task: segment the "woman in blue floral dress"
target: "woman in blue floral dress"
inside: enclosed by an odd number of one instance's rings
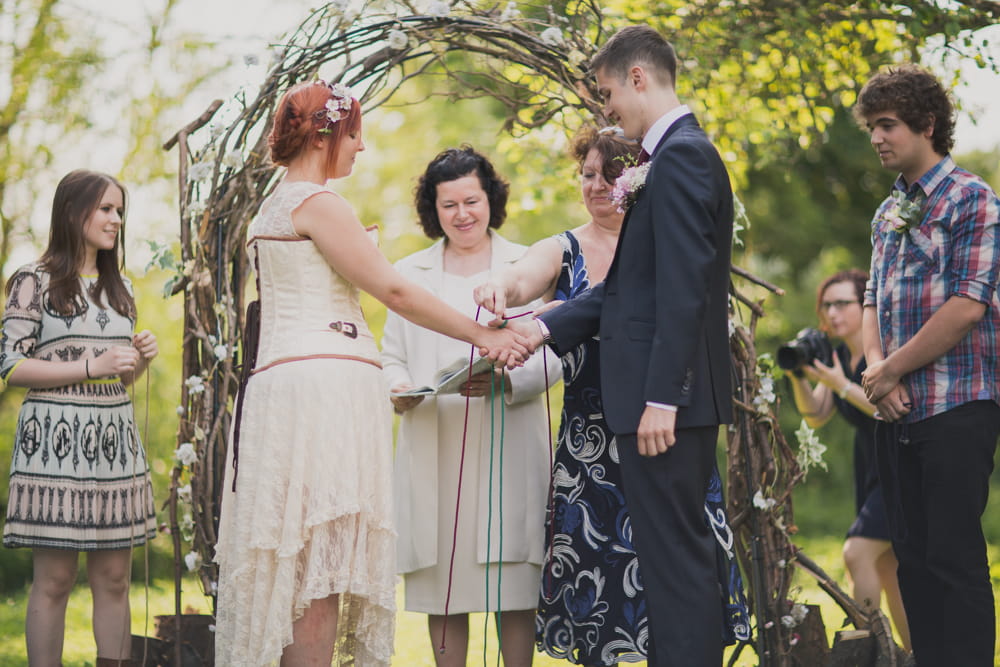
[[[631,542],[631,527],[623,490],[615,438],[604,419],[600,389],[599,342],[595,337],[563,356],[564,402],[553,468],[549,518],[546,523],[546,548],[536,622],[536,645],[540,651],[576,664],[605,665],[646,660],[648,639],[646,606],[639,563]],[[574,141],[573,152],[580,166],[582,196],[592,219],[587,224],[534,244],[524,258],[490,284],[477,288],[476,299],[488,308],[495,299],[504,299],[509,307],[541,296],[545,300],[568,300],[603,280],[612,260],[624,216],[609,199],[614,182],[626,163],[636,158],[638,146],[621,138],[614,127],[600,131],[586,130]],[[705,513],[718,538],[720,600],[726,621],[722,641],[728,643],[749,637],[749,624],[740,574],[732,551],[733,537],[725,514],[721,481],[716,472],[707,491]]]

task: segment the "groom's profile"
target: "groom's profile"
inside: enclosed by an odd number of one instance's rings
[[[534,343],[545,341],[562,353],[596,334],[600,335],[601,385],[605,418],[616,436],[634,541],[649,609],[649,665],[656,667],[705,667],[722,663],[722,611],[715,571],[714,539],[702,515],[705,493],[713,466],[719,425],[731,422],[731,394],[727,312],[733,199],[728,175],[720,156],[688,108],[679,102],[675,90],[677,59],[672,45],[651,27],[631,25],[612,36],[591,61],[607,117],[624,129],[626,136],[640,141],[649,164],[644,185],[633,190],[615,256],[604,283],[540,316]]]

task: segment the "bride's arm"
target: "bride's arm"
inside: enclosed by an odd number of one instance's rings
[[[296,233],[311,239],[332,267],[348,281],[370,294],[391,310],[418,325],[489,350],[492,357],[502,364],[525,356],[526,349],[519,336],[508,336],[506,331],[482,326],[441,301],[428,291],[401,276],[370,239],[348,203],[333,193],[323,192],[309,198],[291,214]]]
[[[477,304],[502,317],[506,308],[525,305],[540,298],[544,301],[552,300],[561,268],[563,252],[558,240],[550,237],[539,241],[532,245],[521,258],[493,276],[491,280],[474,289],[474,298]]]

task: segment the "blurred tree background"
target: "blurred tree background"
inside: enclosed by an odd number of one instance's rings
[[[785,297],[764,297],[767,313],[758,330],[760,352],[771,351],[802,327],[815,325],[815,288],[824,276],[848,266],[868,267],[870,217],[895,177],[881,169],[864,132],[858,129],[848,111],[858,88],[877,67],[910,58],[934,65],[949,84],[959,84],[958,65],[963,59],[994,70],[1000,49],[998,32],[980,29],[1000,20],[1000,3],[979,0],[933,4],[920,1],[889,3],[756,0],[728,3],[612,0],[604,6],[615,23],[648,22],[672,37],[683,60],[678,89],[721,148],[751,221],[733,261],[788,290]],[[87,5],[67,0],[5,0],[0,6],[0,269],[4,280],[17,266],[39,255],[45,244],[48,210],[56,182],[68,170],[83,166],[111,171],[132,189],[127,266],[139,296],[140,325],[158,333],[161,352],[149,379],[135,388],[136,415],[147,436],[156,490],[165,490],[175,444],[180,376],[181,297],[161,298],[165,273],[145,270],[150,257],[147,240],[170,245],[176,232],[176,153],[164,153],[159,146],[217,97],[238,96],[237,85],[262,74],[268,42],[298,24],[311,2],[288,0],[271,35],[255,24],[256,46],[244,55],[226,47],[255,2],[219,2],[231,8],[232,24],[214,31],[199,21],[196,0],[162,0],[127,18],[115,12],[119,2]],[[366,149],[351,177],[334,185],[354,204],[363,222],[380,225],[383,251],[394,261],[430,243],[420,235],[412,209],[412,189],[424,165],[440,150],[467,142],[489,155],[513,186],[504,235],[526,244],[586,221],[574,167],[567,153],[568,134],[581,120],[567,117],[532,132],[506,133],[503,107],[488,98],[463,99],[467,94],[438,73],[411,80],[397,96],[365,118]],[[850,431],[836,419],[819,433],[828,449],[829,472],[814,471],[796,494],[796,523],[803,534],[843,535],[853,516]],[[0,549],[0,590],[22,589],[30,574],[29,552]],[[1000,189],[1000,146],[985,146],[957,159]],[[13,434],[22,391],[8,387],[0,395],[0,433]],[[152,576],[170,576],[169,539],[157,539],[151,552]],[[557,22],[564,5],[517,4],[522,13]],[[786,391],[780,419],[790,438],[800,420]],[[1000,512],[986,512],[989,542],[1000,545]],[[384,320],[384,308],[369,298],[365,306],[377,335]],[[11,436],[0,437],[0,462],[9,461]],[[0,514],[5,509],[7,488],[0,482]],[[1000,504],[1000,488],[993,489],[991,509]]]

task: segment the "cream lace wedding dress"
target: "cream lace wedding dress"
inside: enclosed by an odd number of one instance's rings
[[[392,524],[391,412],[376,345],[358,303],[358,290],[330,267],[311,240],[295,235],[290,212],[324,187],[306,182],[280,183],[248,229],[248,252],[257,268],[261,300],[260,346],[255,371],[246,386],[236,471],[230,445],[215,561],[220,565],[217,623],[216,664],[226,667],[276,664],[292,637],[292,625],[311,601],[340,593],[340,619],[334,664],[387,665],[391,656],[394,629],[395,535]]]

